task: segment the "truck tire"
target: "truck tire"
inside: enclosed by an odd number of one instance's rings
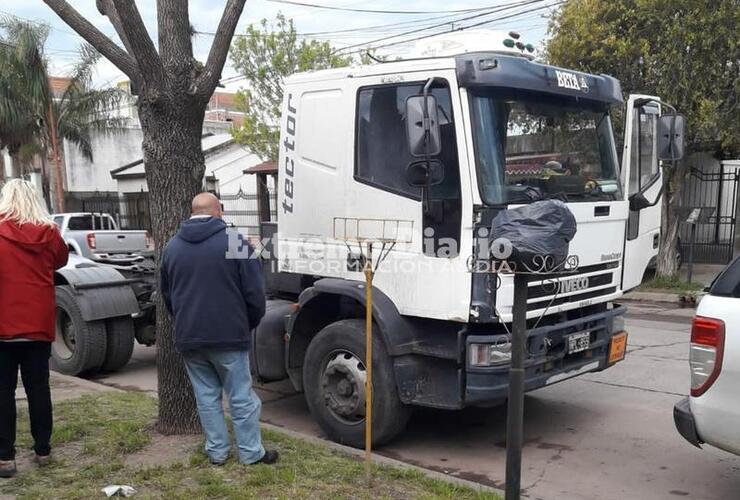
[[[93,373],[99,370],[105,360],[107,339],[104,321],[94,321],[88,322],[83,319],[79,306],[72,291],[69,286],[56,286],[57,315],[56,322],[56,339],[52,346],[51,368],[63,374],[75,376],[83,374]]]
[[[107,332],[106,355],[100,371],[109,373],[118,371],[126,365],[131,359],[133,352],[135,340],[135,331],[133,319],[127,316],[105,319],[105,325]]]
[[[303,373],[305,395],[310,411],[325,433],[335,442],[359,448],[364,447],[365,421],[365,365],[365,320],[349,319],[336,322],[325,327],[311,341],[304,360]],[[403,404],[398,396],[392,360],[387,353],[379,334],[374,331],[373,346],[373,445],[380,445],[391,440],[403,431],[411,415],[411,407]]]

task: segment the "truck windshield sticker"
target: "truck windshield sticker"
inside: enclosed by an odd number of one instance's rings
[[[571,89],[588,93],[589,87],[587,80],[585,76],[578,76],[575,74],[562,71],[556,70],[557,83],[558,87]]]

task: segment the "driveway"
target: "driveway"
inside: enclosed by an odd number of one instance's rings
[[[689,390],[688,351],[691,310],[669,309],[655,305],[635,304],[630,306],[626,324],[630,333],[628,357],[625,361],[606,371],[581,377],[529,393],[525,400],[525,439],[522,486],[527,497],[544,499],[726,499],[737,498],[740,491],[740,458],[711,448],[699,450],[686,443],[673,428],[672,405]],[[378,451],[382,454],[424,467],[502,488],[505,474],[505,408],[449,412],[430,410],[419,410],[402,438]],[[263,420],[287,428],[317,436],[322,433],[311,418],[301,395],[295,394],[287,382],[262,386],[258,391],[263,399]],[[156,391],[155,349],[137,347],[134,360],[120,373],[100,378],[99,382],[129,389]]]

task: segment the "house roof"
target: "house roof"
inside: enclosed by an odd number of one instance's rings
[[[231,134],[207,134],[202,137],[202,147],[207,165],[207,170],[206,175],[211,176],[213,170],[209,164],[211,159],[225,151],[237,146]],[[143,157],[110,171],[112,178],[116,180],[121,179],[144,178],[145,174],[143,161]],[[248,155],[245,152],[243,156]]]
[[[251,167],[244,170],[243,173],[246,174],[277,174],[277,165],[275,162],[267,161]]]

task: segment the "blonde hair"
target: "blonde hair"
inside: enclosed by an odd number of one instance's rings
[[[29,224],[42,225],[53,225],[49,213],[41,201],[35,188],[30,182],[20,179],[12,179],[5,184],[0,192],[0,222],[5,221],[12,221],[19,225]]]

